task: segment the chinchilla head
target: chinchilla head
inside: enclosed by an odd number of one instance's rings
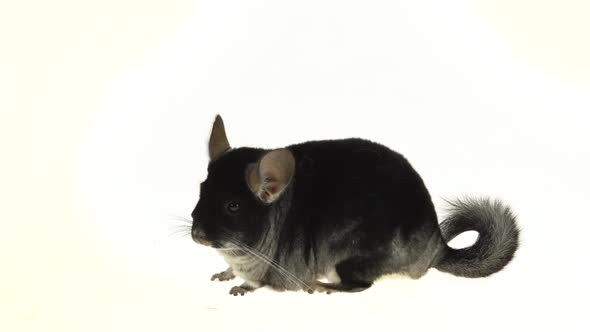
[[[294,176],[295,168],[295,159],[288,149],[266,150],[255,148],[230,148],[221,116],[216,116],[209,142],[209,162],[207,179],[201,183],[199,200],[193,212],[192,237],[195,242],[216,248],[234,248],[238,245],[256,246],[264,236],[269,236],[269,229],[273,227],[272,222],[276,222],[277,208],[284,205],[281,202]]]

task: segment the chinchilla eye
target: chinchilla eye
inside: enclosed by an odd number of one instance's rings
[[[240,203],[236,201],[230,201],[226,206],[226,210],[231,214],[236,214],[239,212],[240,208]]]

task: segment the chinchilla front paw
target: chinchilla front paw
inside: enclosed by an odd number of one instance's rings
[[[230,268],[225,271],[218,273],[212,275],[211,280],[212,281],[216,280],[216,279],[220,281],[226,281],[234,279],[235,277],[231,268]]]

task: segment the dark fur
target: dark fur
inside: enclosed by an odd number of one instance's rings
[[[312,285],[330,269],[335,267],[341,281],[333,290],[356,291],[370,287],[374,280],[385,274],[404,273],[413,278],[420,278],[431,267],[457,275],[468,277],[484,277],[500,270],[511,260],[518,244],[518,233],[514,217],[508,208],[500,203],[486,200],[468,200],[457,202],[450,217],[441,224],[442,234],[431,198],[421,178],[404,157],[382,145],[361,139],[308,142],[287,147],[295,157],[296,167],[295,176],[278,200],[268,206],[258,200],[248,188],[244,175],[246,166],[259,160],[268,150],[253,148],[239,148],[231,150],[209,164],[207,180],[201,186],[200,199],[193,213],[193,235],[216,248],[225,248],[228,238],[234,238],[256,249],[279,264],[296,278],[287,278],[268,263],[256,258],[242,258],[241,275],[245,279],[280,290],[296,290]],[[473,247],[457,250],[449,248],[446,243],[458,234],[468,230],[476,230],[481,234]],[[225,207],[229,201],[239,201],[241,206],[240,214],[233,216],[227,213]],[[224,255],[247,256],[242,252],[231,252]]]

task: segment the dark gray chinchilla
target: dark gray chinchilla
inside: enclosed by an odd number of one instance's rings
[[[229,294],[243,294],[264,286],[277,290],[296,290],[329,292],[357,292],[369,288],[377,278],[387,274],[403,273],[412,278],[422,277],[430,267],[462,277],[484,277],[499,271],[510,262],[518,246],[519,232],[514,215],[509,208],[498,200],[481,199],[464,199],[451,203],[451,215],[439,225],[431,198],[421,178],[404,157],[382,145],[362,139],[312,141],[272,150],[257,148],[230,148],[221,116],[217,116],[210,135],[208,177],[201,185],[200,198],[193,212],[192,237],[197,243],[214,247],[230,266],[226,271],[213,275],[212,279],[229,280],[237,276],[245,281],[241,286],[233,287]],[[470,230],[478,231],[479,237],[474,245],[462,249],[453,249],[446,244],[459,234]]]

